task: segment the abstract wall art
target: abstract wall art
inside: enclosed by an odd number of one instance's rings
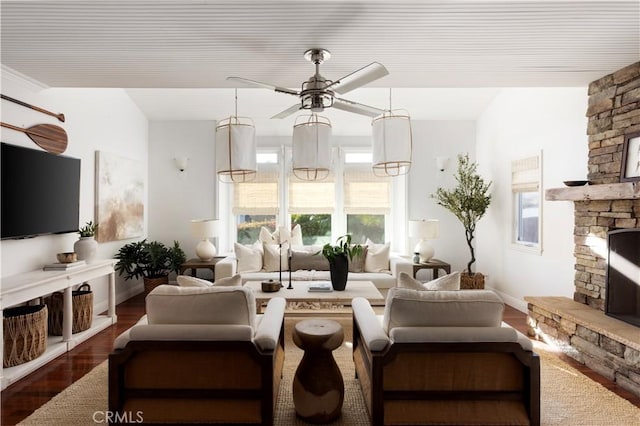
[[[127,239],[142,236],[144,231],[144,210],[145,176],[144,163],[102,151],[96,151],[96,212],[98,227],[96,238],[98,242],[104,242]]]

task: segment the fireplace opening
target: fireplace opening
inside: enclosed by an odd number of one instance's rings
[[[608,232],[608,259],[606,283],[606,294],[605,313],[610,316],[640,327],[640,229],[621,229]]]

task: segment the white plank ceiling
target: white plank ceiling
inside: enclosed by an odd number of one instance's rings
[[[607,1],[583,0],[536,1],[476,0],[434,1],[400,0],[302,1],[298,0],[182,1],[21,1],[1,0],[1,64],[51,87],[112,87],[138,89],[200,89],[233,88],[226,76],[240,76],[298,90],[302,81],[313,75],[313,67],[301,57],[304,51],[315,46],[330,50],[333,57],[320,68],[323,75],[334,80],[376,60],[385,65],[391,74],[366,86],[370,88],[489,88],[519,86],[585,86],[591,81],[640,59],[640,4],[639,0]],[[295,98],[253,88],[281,101],[263,114],[268,117],[295,102]],[[133,99],[151,99],[152,92],[131,90]],[[375,95],[387,105],[386,90]]]

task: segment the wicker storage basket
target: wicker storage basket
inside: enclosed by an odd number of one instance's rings
[[[470,274],[466,273],[461,273],[460,278],[461,276],[460,287],[462,289],[484,289],[485,278],[483,274],[479,273]]]
[[[76,290],[72,292],[72,311],[73,315],[72,326],[72,333],[77,333],[86,330],[91,327],[93,315],[93,294],[89,285],[85,283]],[[59,336],[63,334],[63,323],[64,301],[63,293],[57,292],[46,299],[46,303],[49,307],[49,320],[48,322],[50,334]]]
[[[39,305],[35,306],[22,306],[3,310],[3,326],[4,348],[3,367],[12,367],[32,360],[38,357],[44,353],[47,347],[47,315],[48,310],[46,305]]]

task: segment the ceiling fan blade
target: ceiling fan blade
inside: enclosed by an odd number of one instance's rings
[[[374,107],[352,101],[347,100],[338,98],[334,98],[333,108],[368,116],[375,117],[384,113],[384,110]]]
[[[388,70],[381,64],[377,62],[374,62],[360,69],[353,72],[340,79],[335,81],[325,89],[330,89],[339,94],[343,94],[376,80],[389,74]]]
[[[294,113],[300,109],[301,109],[301,105],[299,103],[293,105],[285,110],[271,117],[271,119],[281,119],[286,117]]]
[[[290,89],[272,85],[270,84],[248,79],[240,77],[232,77],[234,76],[225,78],[228,80],[241,82],[250,85],[259,87],[273,90],[277,92],[289,94],[299,96],[299,92]]]

